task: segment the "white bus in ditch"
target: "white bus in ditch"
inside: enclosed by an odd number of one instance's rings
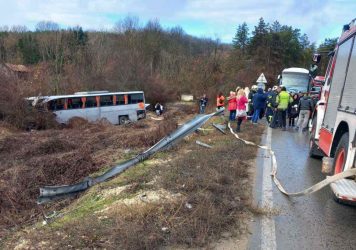
[[[76,117],[83,118],[91,122],[94,122],[102,119],[106,119],[113,124],[124,124],[130,121],[136,121],[146,117],[146,107],[144,95],[143,91],[121,92],[95,91],[89,92],[78,92],[71,95],[45,96],[27,98],[34,104],[39,104],[55,114],[57,121],[62,124],[66,124],[71,118]]]

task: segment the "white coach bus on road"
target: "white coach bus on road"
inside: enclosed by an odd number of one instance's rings
[[[93,91],[91,92],[78,92],[72,95],[45,96],[41,97],[31,97],[27,100],[39,103],[50,111],[52,111],[56,116],[56,120],[60,123],[68,123],[69,120],[74,117],[80,117],[92,122],[94,122],[104,118],[113,124],[124,124],[130,121],[136,121],[146,117],[146,107],[144,95],[143,91],[121,92]]]
[[[282,73],[280,79],[280,85],[281,85],[285,86],[288,92],[292,92],[297,93],[299,92],[308,93],[310,89],[310,85],[311,79],[309,72],[309,70],[302,68],[287,68],[282,71]]]

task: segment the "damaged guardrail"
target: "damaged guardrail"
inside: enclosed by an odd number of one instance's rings
[[[157,152],[165,149],[171,146],[176,143],[181,139],[195,131],[199,128],[213,116],[221,114],[224,111],[222,110],[217,111],[217,112],[205,115],[198,115],[191,120],[184,124],[176,130],[167,136],[162,139],[150,148],[142,153],[133,158],[122,163],[110,169],[103,174],[99,176],[95,177],[87,177],[82,181],[76,184],[71,185],[57,186],[46,186],[40,189],[40,195],[37,201],[38,204],[42,204],[50,201],[67,197],[72,196],[89,188],[94,185],[108,180],[114,177],[140,162],[145,160]]]

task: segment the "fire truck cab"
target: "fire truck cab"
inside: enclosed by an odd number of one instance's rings
[[[312,115],[312,124],[309,149],[309,153],[311,157],[320,157],[325,156],[333,159],[331,174],[336,174],[355,167],[356,135],[356,54],[356,24],[355,26],[356,18],[349,24],[344,26],[342,34],[338,41],[335,50],[331,53],[328,68],[325,77],[325,82],[321,96]],[[337,199],[340,201],[356,202],[356,184],[355,177],[349,179],[345,179],[332,183],[331,187]]]

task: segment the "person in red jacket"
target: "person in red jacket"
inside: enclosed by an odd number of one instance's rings
[[[229,120],[232,121],[234,121],[236,117],[237,101],[236,97],[236,93],[232,91],[230,91],[230,96],[227,98],[228,102],[228,109],[230,112]]]
[[[216,109],[217,111],[224,108],[225,97],[223,96],[222,92],[220,92],[216,99],[217,103],[216,102],[217,109]]]
[[[245,92],[243,89],[240,89],[237,94],[236,100],[237,108],[236,113],[237,123],[237,127],[236,132],[240,132],[240,127],[242,123],[242,121],[246,119],[247,115],[246,109],[246,105],[248,102]]]

